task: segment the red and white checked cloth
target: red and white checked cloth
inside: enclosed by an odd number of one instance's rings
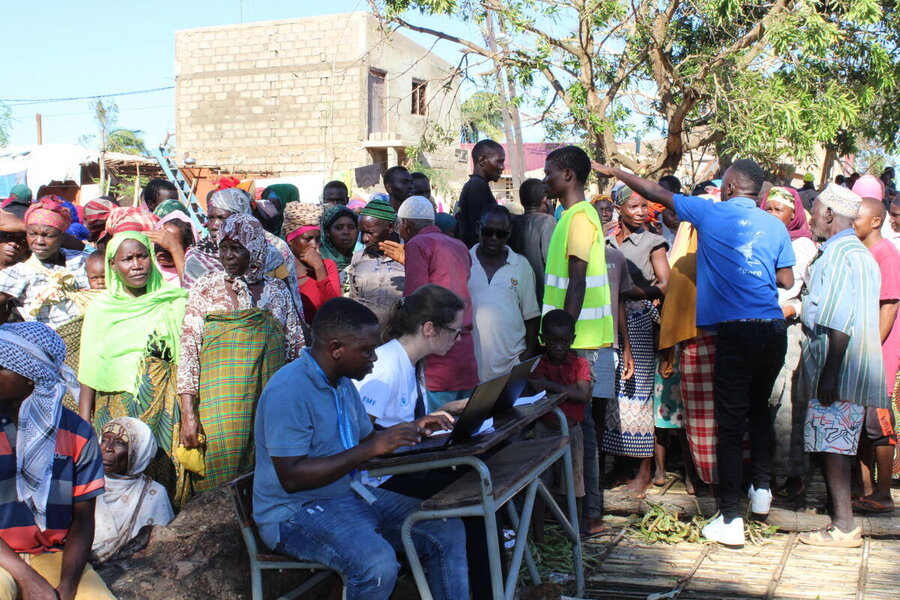
[[[715,421],[714,398],[714,374],[716,334],[705,333],[681,343],[682,350],[680,368],[682,376],[681,391],[684,408],[684,418],[685,430],[690,450],[698,476],[707,484],[717,484],[718,480],[716,451],[717,447],[717,426]]]

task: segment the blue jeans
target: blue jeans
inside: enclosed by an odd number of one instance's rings
[[[469,398],[474,390],[472,389],[464,390],[442,391],[427,391],[426,408],[429,413],[437,410],[445,404],[457,400]]]
[[[309,503],[295,513],[289,521],[280,524],[280,540],[275,550],[298,558],[322,563],[344,574],[347,579],[347,600],[387,600],[395,587],[399,565],[394,551],[402,549],[400,530],[404,519],[420,507],[420,500],[377,488],[371,488],[376,500],[371,506],[353,493]],[[469,598],[464,528],[459,518],[445,521],[437,520],[419,522],[412,530],[415,547],[424,565],[430,589],[436,600],[453,600]]]

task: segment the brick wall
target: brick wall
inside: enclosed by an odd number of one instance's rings
[[[177,145],[179,156],[187,152],[201,164],[272,171],[276,175],[322,174],[328,179],[372,162],[367,124],[367,80],[369,67],[387,70],[387,131],[384,137],[418,145],[423,132],[435,121],[445,128],[458,128],[458,102],[455,89],[448,93],[438,89],[452,66],[398,33],[385,39],[374,17],[364,12],[338,15],[180,31],[176,33],[176,97]],[[411,115],[412,78],[428,81],[428,111],[426,117]],[[454,159],[453,144],[430,153],[424,158],[433,166],[448,166],[463,173],[466,168]]]

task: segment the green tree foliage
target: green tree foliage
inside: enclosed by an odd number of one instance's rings
[[[107,152],[115,152],[139,155],[143,155],[147,152],[143,136],[143,131],[116,127],[118,120],[119,109],[114,101],[108,100],[105,104],[101,98],[91,103],[90,106],[93,111],[98,130],[97,136],[90,135],[81,136],[80,141],[84,146],[89,146],[96,137],[100,139],[99,150]]]
[[[498,141],[504,141],[503,122],[499,95],[485,91],[478,91],[468,98],[461,104],[460,108],[462,123],[462,142],[474,143],[484,138],[488,138]]]
[[[553,137],[579,137],[595,157],[650,175],[673,172],[687,151],[713,147],[726,154],[748,156],[772,166],[782,157],[809,158],[820,143],[839,153],[849,150],[860,136],[892,150],[900,146],[900,109],[892,98],[900,88],[900,27],[895,0],[765,0],[753,3],[734,0],[552,0],[370,0],[375,12],[386,22],[458,43],[464,52],[491,58],[494,54],[481,45],[414,22],[423,15],[441,14],[477,22],[492,10],[511,39],[502,58],[531,102],[545,114],[544,127]],[[616,147],[616,138],[628,133],[641,118],[665,140],[662,148],[642,162]]]
[[[141,155],[145,154],[147,150],[143,138],[143,131],[129,129],[117,128],[108,133],[105,151]]]
[[[11,112],[8,106],[0,104],[0,147],[4,147],[9,144],[9,136],[12,123],[12,119]]]

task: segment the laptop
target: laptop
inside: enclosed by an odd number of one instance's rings
[[[495,404],[499,397],[510,376],[506,374],[479,384],[473,392],[463,411],[456,420],[453,430],[449,433],[432,436],[413,446],[407,446],[396,449],[391,455],[401,455],[432,451],[460,443],[470,439],[478,432],[486,420],[492,416]]]
[[[539,355],[520,363],[513,368],[510,373],[509,378],[496,403],[494,409],[493,416],[497,416],[511,409],[516,401],[525,389],[529,381],[531,374],[536,367],[538,362],[543,357]]]

